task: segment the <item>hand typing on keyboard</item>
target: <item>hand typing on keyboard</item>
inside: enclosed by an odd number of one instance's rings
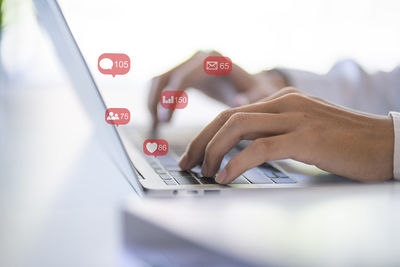
[[[202,131],[190,144],[180,161],[179,166],[186,171],[203,162],[202,171],[203,176],[211,177],[217,174],[216,182],[226,184],[231,182],[242,174],[246,177],[246,171],[267,161],[288,158],[315,165],[324,170],[361,181],[378,181],[390,179],[393,174],[393,124],[390,116],[381,116],[359,112],[335,105],[288,87],[279,91],[259,102],[252,104],[226,110],[209,123]],[[242,139],[254,141],[242,151],[234,156],[218,174],[224,156]],[[254,179],[258,179],[257,175],[253,175]]]
[[[155,77],[152,80],[149,92],[148,106],[153,119],[153,128],[156,129],[159,123],[171,120],[174,111],[169,109],[166,114],[163,109],[159,109],[160,96],[164,90],[185,90],[189,88],[193,88],[198,90],[213,98],[230,106],[237,106],[256,101],[275,92],[281,88],[288,86],[284,78],[276,71],[266,71],[255,74],[250,74],[239,66],[233,63],[232,71],[229,75],[221,77],[206,74],[203,69],[204,60],[209,56],[223,56],[215,51],[206,52],[204,51],[197,51],[194,55],[184,62],[173,68],[165,73]]]

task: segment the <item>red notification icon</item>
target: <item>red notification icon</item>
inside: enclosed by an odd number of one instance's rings
[[[124,108],[110,108],[106,110],[105,115],[105,119],[108,124],[119,126],[120,125],[124,125],[129,123],[130,119],[130,112],[128,109]]]
[[[219,56],[208,56],[204,61],[203,68],[205,73],[209,75],[214,75],[218,76],[227,75],[232,71],[232,62],[229,57]]]
[[[174,91],[170,90],[172,91],[163,91],[160,98],[160,102],[161,106],[167,109],[181,109],[185,108],[188,104],[188,95],[183,91]]]
[[[157,157],[158,156],[163,156],[167,154],[168,152],[168,143],[166,140],[160,139],[147,139],[143,144],[143,151],[146,155],[151,156]]]
[[[129,56],[125,54],[115,53],[104,53],[99,57],[98,62],[98,68],[99,70],[102,74],[111,75],[114,77],[117,75],[123,75],[129,72],[130,68],[130,60]]]

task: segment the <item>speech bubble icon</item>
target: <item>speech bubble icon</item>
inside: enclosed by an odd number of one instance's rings
[[[209,56],[204,60],[203,65],[204,72],[209,75],[217,75],[215,76],[228,75],[232,70],[232,62],[229,57],[219,56]]]
[[[107,58],[103,58],[100,62],[99,64],[101,69],[107,70],[112,69],[113,65],[113,61],[111,59]]]
[[[161,106],[167,109],[181,109],[185,108],[188,104],[188,95],[183,91],[175,91],[172,90],[168,91],[163,91],[160,98],[160,102]]]
[[[143,151],[146,155],[151,156],[157,157],[158,156],[163,156],[167,154],[168,152],[168,143],[166,140],[162,139],[147,139],[143,144]]]
[[[120,125],[124,125],[129,123],[131,115],[129,110],[125,108],[110,108],[106,110],[105,115],[105,119],[108,124],[119,126]]]
[[[123,75],[129,72],[130,68],[130,58],[126,54],[116,53],[104,53],[99,57],[98,62],[98,68],[99,70],[102,74],[111,75],[114,77],[117,75]],[[111,66],[110,64],[111,61]]]

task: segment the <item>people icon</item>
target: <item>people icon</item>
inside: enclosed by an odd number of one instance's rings
[[[119,120],[118,113],[113,114],[115,113],[113,112],[109,112],[107,119],[108,120]]]
[[[105,118],[104,116],[106,123],[107,123],[111,125],[116,125],[116,126],[128,124],[130,120],[130,112],[128,109],[124,108],[108,108],[105,113]]]

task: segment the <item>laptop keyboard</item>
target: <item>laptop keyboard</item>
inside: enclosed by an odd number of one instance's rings
[[[155,158],[151,157],[147,157],[148,162],[154,170],[164,182],[167,185],[185,185],[208,184],[217,184],[215,181],[215,177],[203,177],[201,174],[201,167],[197,166],[189,171],[180,170],[176,159],[170,155],[166,155]],[[267,163],[265,163],[255,168],[248,170],[230,183],[233,184],[290,184],[297,182]],[[220,170],[222,170],[230,159],[240,151],[237,150],[232,150],[222,161]]]

